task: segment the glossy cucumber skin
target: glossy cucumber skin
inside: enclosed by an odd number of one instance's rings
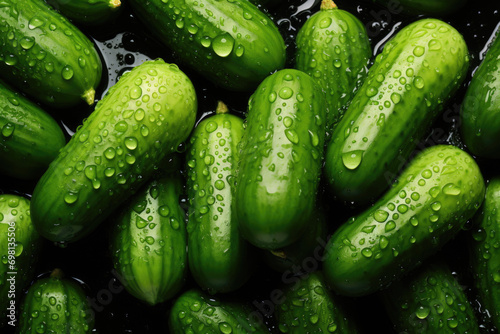
[[[324,272],[329,284],[337,293],[352,296],[366,295],[387,287],[390,283],[418,265],[424,259],[437,251],[460,231],[468,219],[472,217],[483,201],[485,189],[483,177],[475,161],[465,152],[453,146],[438,145],[427,149],[420,153],[410,164],[390,190],[370,208],[342,225],[331,237],[325,250]]]
[[[194,125],[197,108],[197,101],[194,88],[188,77],[174,64],[168,64],[159,59],[143,63],[124,75],[108,92],[106,96],[98,103],[95,110],[83,124],[53,162],[36,186],[32,198],[32,218],[39,232],[48,239],[60,243],[76,241],[89,233],[148,180],[166,155],[174,151],[189,135]]]
[[[257,247],[268,249],[278,249],[290,244],[299,238],[307,227],[315,206],[316,197],[323,157],[323,148],[326,129],[325,121],[326,117],[325,98],[321,89],[306,73],[292,69],[286,69],[277,72],[264,80],[251,97],[249,101],[245,132],[242,139],[235,194],[234,209],[244,238]]]
[[[64,133],[56,121],[41,108],[13,90],[5,84],[0,82],[0,136],[0,174],[20,179],[31,180],[39,178],[48,167],[51,161],[55,159],[59,151],[66,143]]]
[[[33,278],[35,262],[41,249],[41,239],[32,223],[30,216],[30,201],[22,196],[7,194],[2,194],[0,197],[0,256],[2,260],[0,263],[0,305],[1,309],[0,314],[1,318],[0,323],[0,327],[13,319],[19,319],[17,314],[14,318],[6,317],[13,313],[7,308],[11,307],[10,301],[15,299],[14,312],[17,312],[22,295],[21,291],[28,285]],[[16,299],[12,298],[11,293],[11,280],[14,279],[15,285],[15,293]],[[9,261],[4,264],[3,259]]]
[[[359,19],[350,13],[338,8],[322,9],[306,21],[297,34],[296,68],[308,74],[325,90],[328,106],[328,124],[330,130],[340,120],[353,96],[355,91],[366,77],[368,70],[368,64],[372,54],[371,48],[366,29]]]
[[[314,272],[302,277],[300,283],[286,288],[284,292],[284,301],[276,310],[276,316],[280,333],[300,334],[303,333],[358,333],[355,322],[349,319],[343,307],[339,296],[335,296],[329,291],[324,279],[322,272]]]
[[[29,289],[24,299],[22,306],[22,311],[19,321],[19,333],[28,334],[35,334],[45,330],[45,333],[72,334],[85,334],[93,332],[94,322],[94,317],[86,296],[84,290],[77,283],[65,278],[52,276],[37,280]]]
[[[419,15],[423,14],[432,15],[448,15],[458,10],[463,7],[467,0],[441,0],[437,1],[433,0],[404,0],[392,1],[392,5],[391,4],[391,0],[374,0],[374,1],[384,5],[390,5],[392,6],[393,10],[411,15]]]
[[[475,73],[466,92],[461,108],[462,139],[471,153],[477,156],[494,159],[500,159],[500,97],[499,93],[500,87],[500,39],[497,35],[486,55],[483,61]]]
[[[477,221],[478,225],[473,229],[470,241],[470,250],[471,266],[475,285],[479,294],[481,303],[484,309],[487,309],[494,325],[500,329],[500,251],[498,246],[500,245],[500,178],[495,178],[489,181],[487,186],[485,199],[481,213],[478,217]]]
[[[77,24],[90,25],[101,25],[109,21],[115,17],[121,7],[121,3],[120,0],[70,0],[72,1],[64,0],[45,0],[63,15]]]
[[[82,99],[90,105],[94,103],[95,90],[100,81],[102,72],[102,65],[98,54],[92,42],[80,31],[65,18],[54,10],[42,0],[27,0],[23,1],[5,0],[0,10],[0,25],[2,32],[0,36],[0,69],[1,77],[6,81],[38,101],[55,108],[66,108],[74,106],[80,103]]]
[[[480,330],[472,307],[468,300],[465,292],[446,264],[439,262],[424,263],[425,264],[415,272],[395,283],[388,290],[383,292],[382,296],[387,312],[393,323],[398,333],[458,333],[479,334]]]
[[[452,96],[465,77],[468,66],[468,53],[466,44],[461,35],[451,26],[439,20],[433,19],[421,19],[400,30],[385,46],[382,53],[377,56],[374,64],[370,69],[366,80],[357,92],[343,118],[336,127],[327,148],[325,167],[325,173],[333,193],[341,200],[363,203],[378,199],[393,181],[403,163],[407,161],[410,155],[443,107],[444,103]]]
[[[238,146],[243,135],[243,120],[237,116],[226,113],[221,113],[206,118],[198,124],[191,137],[187,155],[187,190],[189,202],[188,232],[189,258],[190,271],[198,284],[211,293],[220,292],[227,292],[235,290],[246,282],[250,273],[247,242],[241,237],[238,226],[231,209],[233,200],[234,179],[238,157]]]
[[[217,297],[212,297],[196,289],[191,289],[180,295],[174,303],[169,315],[169,326],[171,333],[186,334],[190,333],[199,334],[217,334],[227,332],[227,333],[242,334],[255,333],[257,334],[270,332],[263,324],[256,322],[250,316],[253,310],[244,305],[225,301]]]
[[[172,0],[165,4],[162,0],[143,1],[139,0],[131,0],[130,3],[136,15],[163,43],[174,51],[182,62],[187,64],[220,87],[234,91],[252,91],[266,77],[274,71],[283,68],[286,58],[284,41],[274,23],[254,5],[246,0],[204,0],[198,1]]]
[[[114,267],[127,291],[137,298],[153,305],[163,302],[173,297],[182,288],[187,272],[187,236],[185,224],[185,212],[180,206],[179,201],[182,191],[182,183],[179,175],[172,175],[154,179],[133,197],[121,212],[114,226],[113,233],[111,251]]]

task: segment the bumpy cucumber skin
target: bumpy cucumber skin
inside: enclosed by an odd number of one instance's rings
[[[237,304],[223,301],[218,298],[211,297],[196,289],[191,289],[180,295],[174,304],[170,312],[169,321],[170,330],[172,333],[185,334],[192,333],[217,334],[225,332],[237,334],[259,333],[269,333],[269,330],[263,324],[255,322],[250,316],[253,313],[251,309],[242,304]]]
[[[72,21],[77,24],[87,25],[91,26],[104,24],[114,18],[122,7],[120,0],[70,0],[72,1],[64,0],[45,0],[63,15]]]
[[[284,292],[284,303],[276,308],[276,317],[279,324],[278,327],[281,333],[299,334],[304,333],[358,333],[355,323],[347,318],[345,313],[339,300],[333,296],[328,289],[321,272],[315,272],[304,276],[298,285],[288,286]]]
[[[473,229],[470,245],[470,254],[472,271],[476,287],[480,297],[481,303],[488,312],[495,326],[500,329],[500,250],[498,246],[500,245],[500,178],[493,178],[489,183],[487,187],[485,199],[481,213],[478,217],[478,225]]]
[[[339,121],[353,96],[355,91],[366,77],[368,70],[367,66],[372,55],[371,47],[365,27],[355,16],[348,12],[337,8],[322,9],[310,17],[300,29],[297,36],[296,68],[308,74],[325,90],[328,107],[328,125],[330,130]]]
[[[314,216],[310,220],[309,228],[307,229],[299,239],[290,245],[280,249],[274,250],[262,250],[263,254],[263,260],[269,268],[279,272],[287,272],[285,271],[299,272],[304,269],[303,263],[308,257],[312,258],[321,259],[323,249],[327,239],[327,227],[325,215],[321,210],[315,212]]]
[[[0,81],[0,110],[2,110],[0,117],[0,173],[15,178],[29,180],[39,178],[48,167],[51,161],[55,159],[60,149],[67,143],[63,132],[55,120],[42,109]]]
[[[377,56],[374,65],[369,69],[368,77],[354,97],[346,113],[335,129],[328,145],[325,166],[325,174],[334,194],[341,200],[365,203],[378,198],[386,190],[431,124],[442,109],[444,104],[454,93],[465,77],[469,62],[467,47],[461,35],[451,26],[439,20],[433,19],[422,19],[407,26],[397,33],[385,46],[382,53]]]
[[[102,71],[102,65],[98,54],[91,41],[65,18],[54,10],[42,0],[25,0],[21,1],[5,0],[0,10],[0,24],[2,32],[0,36],[0,72],[3,79],[7,82],[41,102],[51,107],[58,108],[65,108],[75,106],[83,100],[91,106],[94,102],[95,89],[100,82]]]
[[[145,301],[151,305],[155,305],[171,298],[182,288],[187,271],[187,236],[185,224],[185,211],[180,207],[179,200],[183,186],[179,175],[173,175],[153,180],[133,197],[122,211],[114,226],[111,250],[115,270],[118,272],[121,282],[130,293],[137,298]]]
[[[179,59],[219,86],[232,91],[252,91],[266,77],[274,71],[283,68],[286,56],[284,40],[273,22],[255,6],[247,0],[204,0],[200,1],[170,0],[167,4],[160,0],[145,1],[139,0],[130,0],[131,4],[137,17],[167,46],[175,51]]]
[[[84,291],[79,285],[72,281],[58,276],[59,277],[48,277],[37,280],[29,289],[22,305],[22,313],[19,319],[19,333],[28,334],[34,334],[39,333],[44,329],[46,333],[71,334],[85,334],[93,332],[94,322],[93,314]]]
[[[484,199],[485,188],[483,178],[475,161],[465,152],[453,146],[438,145],[427,149],[419,154],[402,174],[392,188],[376,203],[357,217],[351,219],[334,232],[326,247],[324,265],[324,272],[330,287],[340,294],[351,296],[366,295],[386,287],[406,272],[414,268],[427,257],[436,252],[444,244],[458,233],[479,207]]]
[[[246,241],[241,237],[237,222],[232,214],[232,208],[235,171],[238,160],[238,146],[243,134],[243,120],[236,116],[222,112],[205,119],[199,123],[191,136],[187,159],[187,190],[189,201],[188,231],[189,259],[190,270],[198,285],[212,293],[233,291],[245,283],[249,276],[248,246]]]
[[[388,314],[392,321],[398,333],[480,333],[478,324],[472,307],[468,300],[466,295],[459,283],[455,278],[448,266],[443,263],[435,263],[431,262],[400,281],[393,284],[390,289],[381,294]]]
[[[396,1],[392,0],[373,0],[376,2],[380,3],[384,5],[390,5],[393,10],[411,15],[419,15],[423,14],[432,15],[448,15],[458,10],[463,7],[467,0],[438,0],[440,1],[432,0],[400,0]]]
[[[487,53],[483,61],[475,73],[467,90],[461,107],[462,133],[463,140],[472,154],[487,158],[496,159],[500,159],[500,60],[500,38],[497,36]]]
[[[0,262],[0,327],[6,322],[10,320],[5,316],[11,312],[6,310],[10,305],[10,300],[14,299],[9,297],[10,283],[7,279],[15,278],[15,294],[18,304],[22,295],[21,291],[23,290],[33,277],[34,271],[34,265],[41,247],[41,239],[31,221],[30,214],[30,203],[28,199],[16,195],[2,194],[0,197],[0,257],[9,261],[8,263]],[[9,259],[9,248],[15,250],[15,259]],[[9,275],[8,272],[15,272],[15,275]],[[14,268],[9,268],[12,263]],[[15,245],[9,245],[12,241]]]
[[[122,76],[97,105],[95,110],[83,124],[53,162],[36,186],[32,198],[32,218],[38,231],[45,237],[56,242],[68,242],[75,241],[83,237],[91,231],[148,180],[164,157],[175,150],[189,135],[194,126],[197,109],[196,93],[190,80],[177,66],[158,60],[145,62]]]
[[[289,245],[299,238],[307,227],[314,210],[323,158],[323,148],[326,129],[326,103],[323,91],[318,86],[306,73],[292,69],[286,69],[277,72],[264,80],[249,100],[246,128],[242,140],[235,193],[234,208],[243,236],[251,243],[260,248],[275,249]]]

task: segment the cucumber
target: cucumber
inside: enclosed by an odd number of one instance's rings
[[[500,179],[497,177],[491,180],[487,186],[485,200],[481,211],[477,218],[477,224],[472,231],[470,241],[470,249],[471,269],[473,276],[475,285],[479,294],[481,304],[490,316],[493,323],[497,328],[500,328],[500,248]]]
[[[406,14],[415,16],[424,14],[429,15],[438,15],[443,16],[448,15],[457,11],[464,6],[467,1],[468,0],[400,0],[396,1],[392,0],[373,0],[376,2],[389,7],[394,12],[398,13],[402,12]]]
[[[198,333],[209,334],[230,333],[234,334],[263,333],[269,333],[269,331],[263,324],[252,317],[253,310],[242,304],[230,302],[209,296],[196,289],[192,289],[186,291],[176,299],[172,307],[169,317],[169,324],[170,332],[178,334]]]
[[[33,222],[42,236],[54,242],[61,243],[76,241],[89,233],[147,181],[165,156],[174,151],[189,135],[194,126],[197,109],[197,100],[194,88],[190,80],[177,66],[158,60],[145,62],[122,76],[97,105],[95,110],[61,151],[37,184],[33,193],[31,210]]]
[[[368,77],[354,97],[344,117],[336,127],[328,144],[325,165],[325,173],[333,193],[341,200],[364,204],[377,199],[388,187],[443,107],[445,102],[452,96],[465,77],[469,62],[467,47],[463,38],[453,27],[437,19],[421,19],[400,30],[385,46],[382,53],[377,56],[374,65],[370,68]]]
[[[304,264],[310,259],[322,260],[322,254],[327,238],[327,228],[325,214],[320,210],[315,212],[311,220],[311,227],[296,241],[290,245],[276,250],[262,250],[263,255],[262,259],[269,268],[279,272],[283,272],[291,271],[295,273],[304,273]]]
[[[187,237],[185,223],[185,213],[179,203],[183,185],[177,172],[172,175],[154,179],[138,192],[121,211],[113,227],[111,243],[111,251],[114,267],[127,291],[137,298],[153,305],[163,302],[173,297],[182,288],[187,272]]]
[[[297,34],[296,68],[310,75],[326,92],[328,108],[328,126],[330,130],[340,120],[355,92],[367,75],[368,69],[368,64],[372,54],[371,48],[366,29],[360,20],[350,13],[337,7],[332,0],[323,0],[320,9],[306,21]]]
[[[218,292],[227,292],[235,290],[245,283],[250,274],[248,256],[248,247],[246,241],[241,237],[238,227],[238,223],[232,215],[231,208],[233,200],[234,177],[238,158],[238,146],[243,134],[243,120],[236,116],[229,114],[227,106],[220,101],[217,107],[216,114],[201,121],[192,134],[187,152],[187,190],[189,202],[188,232],[189,260],[190,271],[198,284],[212,294]]]
[[[29,288],[22,305],[22,312],[19,321],[19,333],[26,334],[48,333],[67,334],[84,334],[93,332],[94,322],[94,315],[91,309],[84,291],[80,285],[70,279],[66,279],[60,269],[55,269],[49,277],[39,279]]]
[[[51,161],[55,159],[59,150],[67,143],[64,134],[57,122],[41,108],[7,86],[0,81],[0,123],[0,173],[10,177],[28,180],[38,179],[48,167]]]
[[[323,269],[329,285],[339,294],[354,296],[365,295],[387,287],[390,283],[418,265],[424,259],[437,251],[460,231],[468,219],[472,217],[483,201],[485,190],[484,181],[478,166],[466,152],[453,146],[439,145],[428,148],[420,153],[410,164],[387,193],[371,207],[342,225],[332,236],[327,245]]]
[[[292,69],[285,69],[275,73],[264,80],[249,100],[246,128],[241,144],[234,201],[234,209],[242,234],[249,242],[258,247],[268,249],[278,249],[293,243],[301,236],[309,224],[314,209],[323,159],[323,148],[326,129],[326,105],[324,93],[308,74]]]
[[[70,0],[72,1],[64,0],[45,0],[63,15],[72,21],[77,24],[88,25],[92,26],[95,25],[101,25],[109,21],[115,17],[121,7],[121,0]]]
[[[467,298],[465,292],[446,264],[441,262],[432,262],[424,265],[408,277],[393,284],[390,289],[382,293],[382,297],[387,313],[391,319],[398,333],[481,333],[472,307]]]
[[[338,296],[335,296],[328,290],[322,272],[315,272],[301,277],[299,283],[285,288],[283,297],[284,301],[280,306],[276,308],[276,316],[280,333],[300,334],[305,333],[359,333],[354,321],[349,319]]]
[[[160,41],[175,52],[178,59],[220,87],[234,91],[252,91],[266,77],[273,71],[284,67],[286,55],[284,41],[275,24],[253,4],[247,0],[202,0],[198,1],[170,0],[166,2],[162,0],[131,0],[130,3],[136,15]]]
[[[80,31],[65,18],[58,13],[42,0],[4,0],[0,9],[0,74],[4,80],[35,99],[53,108],[67,108],[77,105],[83,100],[90,105],[94,104],[95,90],[100,81],[102,72],[102,65],[98,54],[92,42]]]
[[[32,281],[34,274],[34,267],[39,253],[41,249],[41,240],[32,223],[30,216],[30,201],[26,198],[15,195],[7,194],[0,194],[0,256],[2,260],[0,264],[0,328],[7,323],[17,325],[16,321],[18,318],[18,306],[21,300],[23,289]]]
[[[500,159],[499,149],[500,151],[500,99],[497,92],[500,88],[500,39],[497,34],[484,59],[475,73],[466,92],[461,108],[461,128],[463,141],[471,153],[477,156],[494,159]]]

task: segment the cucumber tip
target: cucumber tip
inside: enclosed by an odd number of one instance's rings
[[[85,92],[82,96],[82,97],[86,103],[90,106],[92,106],[93,105],[95,101],[94,102],[95,94],[95,90],[92,88],[88,89],[90,90],[85,91]]]

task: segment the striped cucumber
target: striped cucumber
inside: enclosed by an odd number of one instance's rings
[[[197,1],[171,0],[167,2],[160,0],[130,0],[134,13],[163,43],[174,51],[179,59],[219,86],[229,90],[238,91],[253,91],[261,81],[274,71],[283,68],[286,56],[285,49],[285,43],[276,26],[270,19],[248,0],[201,0]]]
[[[242,141],[235,193],[234,208],[243,236],[251,243],[260,248],[273,249],[281,248],[294,242],[300,237],[308,226],[314,210],[321,169],[326,128],[326,105],[324,93],[308,74],[293,69],[286,69],[277,72],[264,80],[249,100],[246,128]]]
[[[377,56],[374,65],[369,69],[368,77],[354,97],[344,117],[335,129],[328,145],[325,166],[325,172],[334,194],[341,200],[365,203],[378,198],[389,186],[399,171],[401,165],[406,161],[447,101],[455,92],[465,77],[469,63],[468,50],[463,37],[452,27],[446,23],[436,19],[421,19],[403,28],[385,45],[382,53]]]
[[[41,108],[0,81],[0,173],[14,178],[31,180],[39,178],[48,167],[51,161],[55,159],[59,150],[67,143],[64,134],[57,122]]]
[[[238,223],[234,218],[231,208],[233,200],[233,193],[235,172],[238,159],[238,146],[243,134],[243,120],[236,116],[229,114],[227,107],[220,101],[215,115],[207,118],[198,124],[191,137],[187,155],[187,164],[188,176],[187,190],[189,201],[188,236],[190,270],[198,285],[212,293],[219,292],[227,292],[237,289],[248,280],[251,267],[248,262],[247,243],[241,236],[238,227]]]
[[[437,251],[460,231],[468,219],[472,217],[483,201],[485,189],[484,181],[478,166],[467,153],[453,146],[439,145],[424,150],[413,160],[394,185],[379,201],[358,216],[343,224],[332,236],[327,245],[323,269],[329,285],[339,294],[354,296],[365,295],[385,288],[407,272],[420,264],[424,259]]]
[[[180,176],[175,172],[170,175],[154,179],[137,193],[120,212],[113,229],[111,244],[111,251],[113,259],[114,267],[127,291],[137,298],[145,301],[151,305],[155,305],[171,298],[182,288],[187,271],[187,237],[185,223],[185,213],[179,203],[183,185]]]
[[[0,36],[0,74],[4,80],[35,99],[51,107],[58,108],[68,108],[76,105],[83,100],[90,105],[94,104],[95,90],[100,81],[102,72],[102,65],[98,54],[92,42],[76,27],[42,0],[5,0],[0,7],[0,28],[2,32]]]
[[[330,130],[340,120],[355,92],[365,78],[368,71],[367,67],[372,54],[371,48],[366,29],[359,19],[347,11],[339,9],[332,0],[322,0],[320,11],[309,18],[298,32],[297,39],[296,68],[308,74],[325,90],[328,104],[328,125]]]
[[[75,241],[83,237],[89,233],[147,181],[165,156],[174,151],[189,135],[194,125],[197,109],[197,100],[194,88],[190,80],[177,66],[158,60],[145,62],[124,75],[120,79],[97,105],[95,110],[78,130],[51,165],[36,186],[33,194],[31,211],[33,221],[40,234],[50,240],[61,243]]]

